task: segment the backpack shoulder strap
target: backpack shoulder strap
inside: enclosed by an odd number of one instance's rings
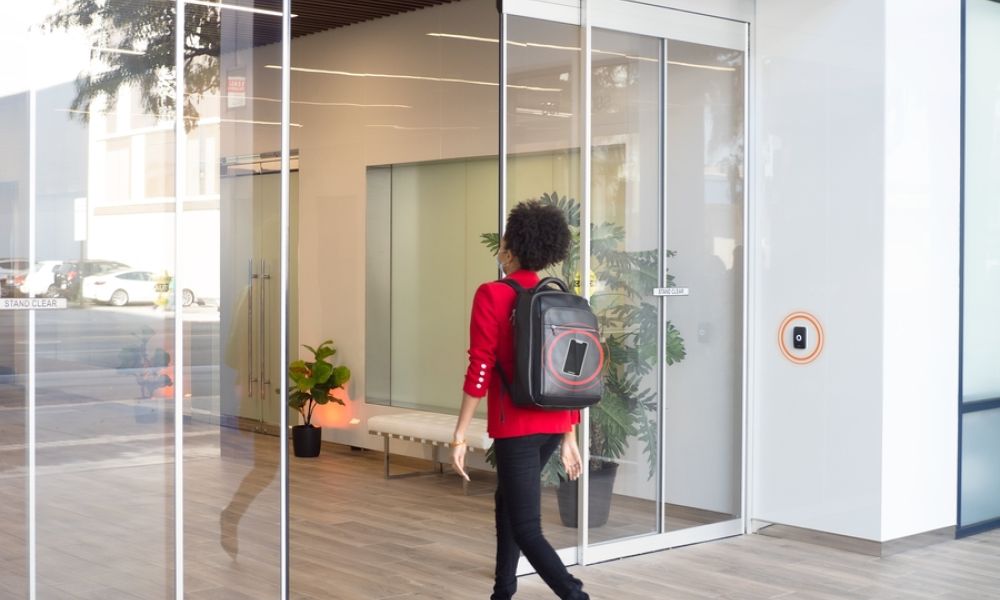
[[[551,285],[554,285],[564,292],[568,292],[569,290],[567,284],[560,279],[555,277],[546,277],[540,281],[537,285],[535,289],[540,290]]]
[[[511,382],[502,368],[498,360],[494,365],[509,396],[512,395]],[[518,296],[528,290],[516,281],[510,278],[504,278],[498,281],[512,288]]]
[[[516,281],[512,279],[508,278],[505,278],[498,281],[510,287],[518,294],[522,293],[526,291],[526,289]]]

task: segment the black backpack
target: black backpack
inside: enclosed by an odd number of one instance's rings
[[[515,370],[512,383],[497,362],[496,367],[515,405],[553,409],[579,409],[594,405],[601,399],[603,388],[604,348],[599,337],[598,322],[587,300],[569,291],[565,283],[559,279],[550,277],[542,280],[533,288],[527,289],[510,279],[500,280],[518,293],[511,320],[514,331],[515,357]]]

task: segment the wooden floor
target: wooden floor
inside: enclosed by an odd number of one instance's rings
[[[468,496],[455,476],[435,476],[386,481],[381,476],[382,454],[327,445],[321,458],[291,460],[291,597],[301,600],[486,599],[491,586],[493,535],[491,485],[488,474],[478,473]],[[97,443],[71,437],[72,426],[54,423],[40,429],[38,496],[38,599],[172,599],[173,563],[172,449],[167,424],[135,425],[128,439],[113,435]],[[881,559],[767,536],[745,536],[574,569],[594,599],[739,599],[1000,598],[1000,531],[962,540],[950,541]],[[185,587],[192,600],[270,600],[278,597],[277,446],[274,438],[243,433],[219,436],[217,429],[193,425],[185,437]],[[26,523],[23,448],[0,446],[0,565],[0,598],[26,598]],[[553,498],[546,498],[546,532],[562,546],[575,540],[575,531],[558,525]],[[522,577],[517,598],[522,600],[554,598],[536,576]],[[625,528],[642,507],[621,505],[607,526]]]

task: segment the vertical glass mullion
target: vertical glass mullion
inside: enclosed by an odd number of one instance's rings
[[[751,224],[752,215],[750,205],[750,180],[752,171],[749,167],[754,146],[752,142],[750,118],[751,84],[755,62],[751,56],[750,39],[750,24],[746,28],[746,36],[744,44],[746,61],[743,91],[743,136],[747,150],[742,157],[742,166],[745,177],[743,189],[743,231],[744,247],[748,249],[743,252],[742,262],[743,278],[741,294],[743,315],[741,327],[742,333],[742,374],[741,411],[741,462],[740,507],[744,533],[750,533],[749,504],[749,461],[750,443],[749,396],[751,372],[750,368],[751,360],[750,350],[751,344],[748,314],[751,315],[749,287],[751,279],[749,268],[751,252],[748,247],[753,243]]]
[[[579,259],[580,271],[580,292],[584,298],[591,299],[590,272],[591,237],[590,232],[591,217],[592,117],[591,112],[592,74],[592,28],[590,22],[590,13],[591,5],[589,0],[581,0],[581,25],[580,29],[582,57],[581,64],[581,82],[583,86],[580,103],[582,134],[580,155],[581,199]],[[582,566],[587,564],[586,555],[589,544],[589,512],[590,496],[589,492],[590,476],[590,409],[586,408],[581,411],[579,430],[582,464],[589,466],[583,469],[579,478],[578,511],[578,561]]]
[[[37,518],[36,503],[37,499],[36,446],[36,315],[34,310],[30,310],[28,316],[28,370],[27,403],[28,486],[27,495],[28,525],[28,596],[30,600],[37,599]],[[32,81],[29,91],[28,125],[29,129],[28,144],[29,170],[28,174],[29,230],[29,264],[32,269],[36,262],[36,199],[37,193],[36,179],[37,97],[34,81]],[[32,34],[29,39],[34,42]],[[30,56],[36,56],[33,51]]]
[[[185,274],[181,272],[183,233],[182,229],[184,202],[186,194],[185,176],[186,154],[186,141],[184,105],[185,73],[185,0],[176,0],[175,59],[175,79],[174,100],[175,104],[174,175],[175,206],[174,247],[175,256],[174,271],[174,364],[178,367],[176,373],[183,374],[184,357],[183,282]],[[183,420],[184,376],[174,376],[174,383],[174,559],[175,599],[180,600],[184,598],[184,437]]]
[[[666,530],[665,512],[667,456],[666,447],[667,432],[666,421],[666,365],[664,359],[667,341],[666,328],[666,318],[667,297],[661,295],[658,299],[657,357],[657,368],[659,372],[657,412],[657,419],[659,434],[659,467],[657,471],[656,500],[656,531],[663,534]],[[658,254],[658,286],[666,288],[666,257],[668,249],[667,230],[667,188],[666,184],[667,162],[667,88],[668,82],[667,39],[660,39],[660,79],[658,104],[660,115],[660,121],[658,146],[660,153],[659,191],[660,195],[658,220],[660,247]]]
[[[288,341],[289,229],[290,142],[290,36],[291,0],[282,0],[281,17],[281,102],[280,133],[281,157],[280,241],[279,332],[279,365],[288,365]],[[289,563],[289,484],[288,461],[288,410],[283,406],[279,409],[280,417],[280,560],[281,600],[287,600],[290,592]],[[279,398],[287,398],[287,378],[283,374],[279,379]]]
[[[504,10],[499,19],[499,33],[498,37],[500,41],[499,56],[499,151],[498,171],[499,175],[499,198],[498,229],[499,235],[503,235],[507,210],[507,153],[508,131],[507,106],[507,55],[507,14]],[[498,267],[499,277],[504,276]]]
[[[960,185],[959,241],[959,316],[958,323],[959,329],[958,366],[959,373],[958,382],[958,426],[957,439],[958,445],[956,493],[956,537],[960,536],[963,520],[962,505],[964,411],[964,355],[965,333],[965,268],[966,256],[965,239],[966,225],[965,221],[966,211],[966,165],[965,154],[967,117],[966,113],[967,39],[967,24],[968,0],[961,0],[961,46],[960,50],[961,70],[960,109]]]

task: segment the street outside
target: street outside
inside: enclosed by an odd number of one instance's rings
[[[174,313],[147,306],[113,307],[71,305],[63,310],[36,310],[35,346],[36,464],[41,474],[47,469],[87,469],[168,461],[173,442],[173,388],[159,385],[174,377]],[[191,451],[218,449],[218,428],[211,416],[218,417],[220,340],[219,313],[217,306],[195,306],[184,308],[185,415],[198,414],[185,428],[185,438],[192,441]],[[27,416],[28,318],[24,311],[4,311],[0,313],[0,478],[23,476],[26,470]],[[144,336],[148,338],[142,357],[137,351]],[[128,368],[122,368],[130,356],[134,363]],[[136,358],[143,360],[142,366],[134,367]],[[164,362],[169,354],[170,365],[158,364]]]

